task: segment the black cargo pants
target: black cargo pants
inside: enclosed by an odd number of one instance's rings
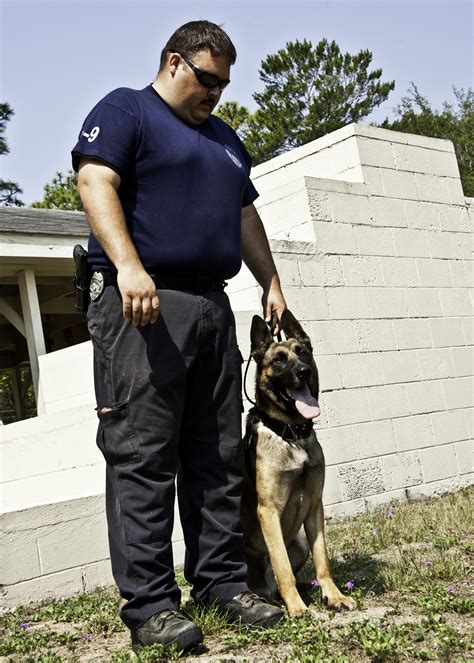
[[[159,319],[154,325],[136,327],[122,318],[122,302],[117,286],[107,286],[97,302],[90,302],[88,323],[94,349],[94,372],[99,421],[97,443],[106,460],[106,507],[113,574],[122,596],[127,602],[120,614],[129,628],[135,628],[161,610],[179,608],[180,592],[174,577],[171,539],[173,524],[176,475],[179,509],[186,549],[184,574],[193,587],[192,595],[197,601],[210,602],[217,599],[224,602],[246,589],[246,569],[239,513],[243,463],[241,436],[241,356],[236,343],[235,322],[225,292],[210,292],[202,296],[173,290],[158,290],[161,308]]]

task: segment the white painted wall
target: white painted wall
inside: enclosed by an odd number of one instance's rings
[[[325,493],[326,513],[335,517],[361,512],[387,502],[437,494],[472,484],[472,397],[473,355],[471,234],[473,202],[464,198],[451,142],[352,125],[253,169],[253,180],[262,194],[257,203],[268,234],[290,308],[311,334],[320,372],[322,416],[316,427],[324,449],[328,466]],[[6,575],[6,603],[10,605],[32,598],[70,593],[110,580],[105,539],[102,500],[104,466],[94,443],[96,422],[92,390],[90,343],[41,357],[40,381],[46,416],[3,427],[2,473],[6,539],[3,548],[10,561]],[[245,268],[227,288],[236,314],[241,350],[247,355],[251,313],[260,311],[260,292]],[[77,540],[82,541],[84,525],[91,538],[90,555],[77,557]],[[183,558],[182,534],[178,529],[174,534],[177,564]],[[73,365],[78,379],[71,379]]]
[[[89,341],[43,355],[39,357],[40,376],[39,397],[44,413],[48,414],[87,404],[94,404],[93,356],[92,343]]]

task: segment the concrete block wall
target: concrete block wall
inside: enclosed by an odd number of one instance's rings
[[[68,595],[102,585],[112,584],[104,506],[105,466],[102,456],[95,444],[97,420],[93,393],[89,392],[88,403],[65,410],[61,398],[57,409],[42,416],[0,427],[1,485],[0,586],[1,606],[8,607]],[[184,560],[183,535],[176,505],[173,544],[175,563],[182,566]],[[74,347],[73,353],[77,361],[86,361],[90,354],[89,343]],[[54,375],[57,369],[53,361]]]
[[[320,253],[316,243],[273,241],[271,245],[280,273],[288,305],[310,334],[320,374],[322,416],[316,423],[316,430],[325,454],[328,470],[325,492],[326,513],[336,517],[365,511],[385,503],[438,494],[472,484],[473,472],[472,442],[473,392],[472,386],[473,366],[472,340],[465,337],[463,323],[473,324],[462,297],[458,299],[458,307],[448,315],[443,313],[441,298],[445,294],[449,302],[448,287],[439,288],[435,280],[430,288],[421,287],[416,257],[401,267],[400,283],[392,287],[392,256],[376,256]],[[242,313],[238,319],[243,328]]]
[[[334,515],[360,511],[387,500],[434,494],[472,483],[473,353],[472,285],[473,281],[471,246],[474,201],[463,196],[454,150],[451,142],[351,124],[335,134],[339,155],[347,145],[352,176],[346,179],[343,163],[332,166],[339,172],[332,180],[313,176],[314,170],[304,170],[305,155],[300,161],[297,149],[279,158],[290,180],[272,189],[268,165],[256,167],[254,183],[263,185],[264,196],[257,201],[277,261],[288,304],[311,333],[321,375],[323,416],[317,425],[329,467],[326,501]],[[304,147],[314,163],[330,149],[326,139],[320,147],[317,141]],[[286,224],[273,212],[282,209]]]
[[[99,495],[16,511],[4,516],[2,539],[2,564],[3,604],[9,606],[50,599],[92,589],[101,584],[112,584],[107,539],[107,531],[103,503],[103,496]]]
[[[472,422],[473,330],[470,291],[472,280],[471,232],[473,219],[473,200],[463,198],[452,143],[353,124],[254,169],[252,178],[261,194],[257,204],[268,233],[288,304],[311,335],[320,372],[322,416],[315,426],[327,460],[325,499],[327,516],[342,517],[372,509],[390,502],[435,495],[472,484]],[[71,372],[71,350],[77,365],[90,366],[90,344],[84,344],[46,357],[43,369],[43,394],[47,415],[1,428],[3,519],[2,567],[3,603],[8,606],[68,594],[111,582],[103,512],[104,464],[95,444],[96,420],[91,378],[85,371],[76,385],[66,384],[60,377],[65,364]],[[237,320],[239,342],[244,356],[248,356],[251,314],[261,313],[260,290],[245,267],[227,288]],[[184,550],[178,516],[173,536],[176,565],[182,563]],[[246,383],[251,394],[251,368]]]

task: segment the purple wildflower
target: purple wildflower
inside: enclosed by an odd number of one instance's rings
[[[25,622],[21,624],[21,628],[23,628],[25,630],[29,628],[30,626],[30,624]]]
[[[89,642],[93,640],[94,639],[92,635],[89,634],[89,635],[84,636],[84,639]]]
[[[350,581],[348,582],[347,582],[345,586],[346,586],[346,588],[350,590],[354,589],[354,583]]]
[[[455,587],[454,586],[450,586],[447,588],[447,592],[453,595],[457,594],[457,591]]]
[[[394,508],[390,507],[387,512],[387,518],[392,519],[395,513]]]
[[[317,579],[313,579],[311,582],[311,586],[315,588],[316,588],[320,587],[320,584],[318,580]]]

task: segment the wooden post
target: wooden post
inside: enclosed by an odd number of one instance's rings
[[[33,270],[28,269],[17,273],[26,337],[31,369],[38,414],[42,413],[42,407],[39,401],[39,368],[38,357],[46,353],[45,343],[43,331],[35,277]]]

